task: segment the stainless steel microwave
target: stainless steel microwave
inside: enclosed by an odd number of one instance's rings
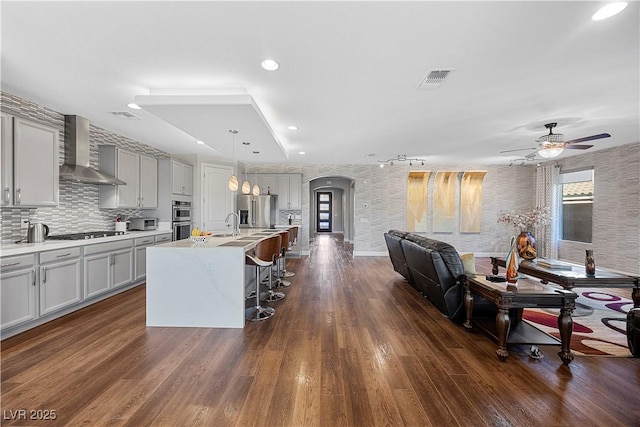
[[[158,227],[158,218],[150,217],[133,217],[129,219],[129,230],[137,230],[141,231],[152,230],[156,230]]]

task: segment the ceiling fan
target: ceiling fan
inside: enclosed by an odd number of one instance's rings
[[[539,155],[544,158],[551,158],[556,157],[562,153],[564,149],[580,149],[582,150],[591,148],[594,145],[575,145],[579,143],[611,137],[611,135],[607,133],[603,133],[589,136],[568,141],[564,141],[564,134],[553,133],[553,128],[557,126],[557,123],[548,123],[544,125],[549,131],[549,133],[540,137],[535,141],[539,143],[538,147],[502,151],[499,153],[504,153],[528,150],[536,150]]]

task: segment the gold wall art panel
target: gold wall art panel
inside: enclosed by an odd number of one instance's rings
[[[409,173],[407,180],[407,231],[418,232],[427,232],[428,220],[427,212],[428,206],[428,184],[430,175],[430,171],[417,171]]]
[[[460,232],[476,233],[481,231],[482,215],[483,181],[486,171],[468,171],[463,174],[461,182],[460,195]]]
[[[455,229],[455,194],[458,172],[436,172],[434,180],[433,215],[433,232],[453,232]]]

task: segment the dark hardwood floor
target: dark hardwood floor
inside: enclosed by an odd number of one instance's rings
[[[296,273],[283,301],[274,304],[276,315],[262,323],[247,323],[245,329],[146,328],[144,285],[2,342],[2,425],[177,426],[365,426],[383,425],[438,426],[640,426],[640,358],[578,357],[566,367],[557,356],[558,347],[542,347],[546,357],[538,362],[528,357],[525,348],[514,347],[506,364],[497,361],[494,342],[480,333],[470,333],[444,317],[395,273],[387,257],[352,257],[349,250],[336,235],[323,235],[314,240],[310,256],[287,260],[287,268]],[[28,418],[47,414],[39,411],[55,411],[56,420],[33,420]],[[478,260],[479,271],[489,272],[489,260]],[[25,409],[27,419],[17,419],[21,409]]]

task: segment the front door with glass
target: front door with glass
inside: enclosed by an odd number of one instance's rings
[[[317,192],[317,223],[316,228],[317,232],[332,232],[332,192]]]

